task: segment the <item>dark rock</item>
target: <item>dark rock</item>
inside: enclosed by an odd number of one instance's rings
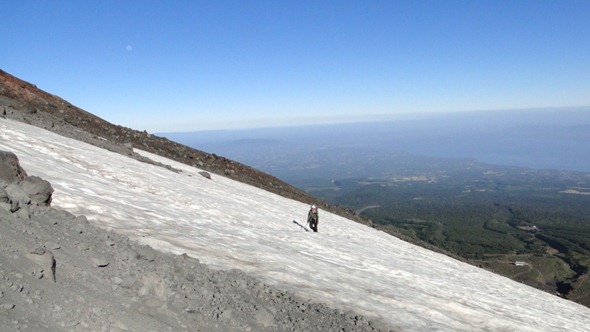
[[[22,180],[19,184],[22,189],[27,193],[31,200],[31,203],[36,205],[49,206],[52,199],[52,195],[54,190],[49,182],[36,176],[29,176]]]
[[[96,257],[92,259],[92,262],[93,266],[98,267],[105,267],[109,265],[109,261],[106,258],[102,257]]]
[[[135,249],[135,250],[138,256],[138,258],[151,262],[155,260],[157,256],[157,252],[154,249],[147,245],[142,245]]]
[[[23,180],[27,175],[24,169],[22,169],[20,165],[17,157],[14,153],[5,151],[0,151],[0,179],[6,181],[6,183],[10,183]]]

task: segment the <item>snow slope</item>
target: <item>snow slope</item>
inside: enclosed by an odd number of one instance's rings
[[[0,118],[0,149],[16,153],[27,172],[50,181],[55,189],[53,206],[87,216],[90,221],[133,237],[160,250],[188,254],[215,268],[226,269],[234,268],[241,269],[269,283],[330,306],[382,319],[395,328],[414,331],[588,331],[590,324],[590,309],[585,307],[402,241],[386,234],[324,211],[320,211],[319,233],[306,232],[292,222],[293,218],[303,223],[309,206],[214,174],[210,180],[198,174],[200,170],[145,152],[139,153],[183,171],[178,173],[126,157],[25,124]]]

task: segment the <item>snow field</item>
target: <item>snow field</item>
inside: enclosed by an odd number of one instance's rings
[[[590,324],[590,309],[400,240],[384,233],[324,211],[320,209],[319,233],[306,232],[293,223],[293,219],[304,225],[309,206],[215,174],[210,181],[197,173],[201,170],[142,151],[136,151],[149,158],[181,170],[177,173],[161,167],[145,163],[18,122],[0,118],[0,149],[14,152],[29,175],[36,175],[50,181],[55,191],[52,205],[78,215],[86,215],[91,222],[124,234],[160,250],[193,256],[214,268],[225,269],[238,268],[261,279],[316,302],[382,319],[398,329],[418,331],[587,331]]]

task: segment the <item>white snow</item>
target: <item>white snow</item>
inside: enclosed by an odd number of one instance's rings
[[[383,319],[393,327],[413,331],[587,331],[590,327],[590,309],[580,305],[402,241],[384,233],[320,210],[319,233],[305,232],[291,220],[304,223],[309,206],[214,174],[210,181],[197,173],[201,170],[144,152],[145,156],[182,170],[176,173],[164,168],[144,163],[22,123],[0,118],[0,149],[14,152],[29,175],[36,175],[50,181],[55,190],[53,206],[87,216],[91,222],[131,236],[158,249],[179,254],[186,253],[215,268],[226,269],[234,268],[241,269],[262,279],[266,282],[332,307]]]

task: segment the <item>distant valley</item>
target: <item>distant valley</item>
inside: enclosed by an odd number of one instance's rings
[[[293,127],[166,133],[159,134],[187,145],[234,159],[266,171],[282,162],[305,164],[311,158],[328,159],[324,164],[329,167],[333,165],[331,155],[338,156],[339,150],[343,153],[373,153],[377,155],[387,153],[408,153],[423,157],[473,159],[487,164],[528,167],[535,169],[552,169],[582,171],[590,172],[590,127],[590,107],[528,110],[464,112],[407,117],[403,119],[373,122]],[[287,181],[294,176],[291,169],[272,170]],[[271,163],[269,159],[279,159]]]

